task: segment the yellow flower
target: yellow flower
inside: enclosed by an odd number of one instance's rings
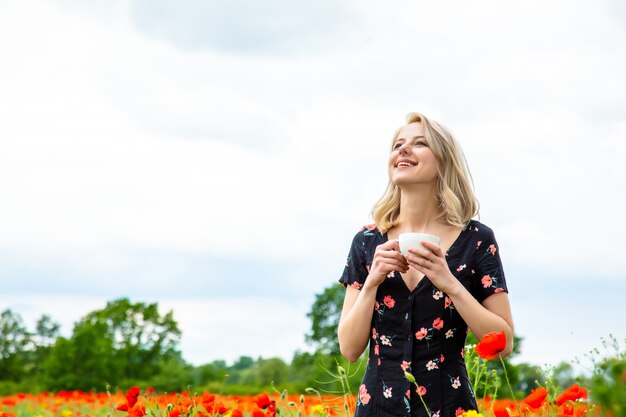
[[[464,412],[460,415],[463,417],[483,417],[483,415],[479,413],[475,410],[469,410]]]
[[[311,408],[311,411],[314,413],[324,413],[324,406],[320,404],[317,404]]]
[[[61,414],[62,416],[63,417],[71,417],[73,414],[72,410],[66,409],[64,409]]]

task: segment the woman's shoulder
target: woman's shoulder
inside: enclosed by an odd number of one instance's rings
[[[468,222],[465,230],[473,234],[478,238],[483,239],[487,238],[492,239],[494,238],[494,233],[492,229],[488,226],[477,220],[473,219]]]
[[[365,243],[376,241],[380,240],[384,238],[384,234],[379,230],[376,224],[368,224],[360,227],[360,228],[354,237],[355,241],[359,241]]]

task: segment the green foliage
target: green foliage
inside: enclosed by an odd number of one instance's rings
[[[594,403],[598,404],[605,414],[616,417],[626,417],[626,347],[621,347],[619,343],[611,334],[608,339],[602,339],[603,346],[607,351],[600,358],[596,357],[601,353],[596,349],[591,354],[591,359],[594,366],[592,374],[584,384],[589,388],[590,396]]]
[[[311,332],[306,335],[306,341],[312,344],[317,350],[330,355],[337,355],[340,353],[337,335],[337,331],[345,294],[345,288],[339,284],[336,283],[323,290],[322,294],[317,294],[313,305],[307,317],[311,319]]]
[[[7,309],[0,314],[0,380],[10,380],[19,381],[24,373],[25,360],[23,352],[30,343],[30,336],[23,324],[20,316]]]
[[[105,337],[113,343],[117,361],[122,365],[121,374],[130,379],[149,379],[162,358],[173,358],[177,356],[176,347],[181,333],[171,311],[162,316],[158,313],[158,304],[132,303],[125,297],[108,303],[104,309],[91,312],[78,323],[76,327],[85,326],[104,326]]]

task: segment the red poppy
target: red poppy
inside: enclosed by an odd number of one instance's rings
[[[538,408],[542,406],[545,402],[548,392],[545,388],[541,387],[533,390],[522,402],[532,408]]]
[[[119,405],[115,410],[129,412],[137,403],[140,390],[138,386],[134,386],[129,389],[125,395],[127,403]]]
[[[266,409],[271,403],[271,401],[267,392],[262,392],[264,393],[259,394],[254,397],[254,400],[258,407],[262,409]]]
[[[479,343],[475,346],[475,350],[478,355],[482,358],[488,360],[494,359],[498,357],[499,353],[505,349],[506,345],[506,337],[504,331],[499,332],[491,332],[484,335],[481,339]]]
[[[146,410],[144,405],[140,402],[136,402],[133,406],[128,412],[127,417],[142,417],[146,415]]]
[[[560,395],[556,399],[557,407],[569,400],[574,401],[578,399],[587,398],[587,393],[586,389],[581,387],[576,383],[568,388]]]
[[[238,409],[234,409],[232,412],[231,417],[243,417],[243,412]]]

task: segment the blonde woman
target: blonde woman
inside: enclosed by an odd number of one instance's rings
[[[492,230],[473,218],[478,215],[478,204],[472,189],[469,172],[462,151],[448,130],[438,123],[419,113],[409,113],[405,125],[396,131],[392,141],[388,165],[389,187],[372,212],[375,224],[363,227],[354,237],[343,274],[340,279],[346,290],[338,331],[341,352],[349,360],[356,361],[369,343],[369,361],[358,395],[355,417],[376,416],[427,416],[422,400],[433,417],[453,417],[463,411],[477,408],[465,366],[463,352],[468,327],[478,339],[491,331],[504,331],[508,340],[503,356],[512,351],[513,323],[499,249]],[[440,245],[424,241],[421,247],[412,247],[406,257],[399,252],[398,237],[402,232],[420,232],[440,236]],[[418,389],[407,381],[405,370],[415,377]]]

